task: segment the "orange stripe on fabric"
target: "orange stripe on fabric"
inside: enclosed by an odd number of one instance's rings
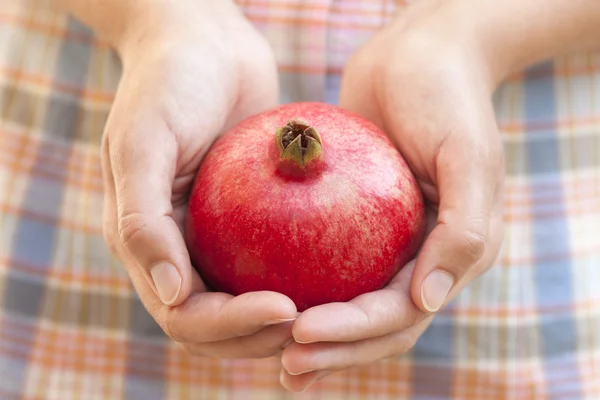
[[[149,368],[141,368],[131,364],[127,369],[127,375],[135,375],[148,378],[162,379],[165,377],[160,368],[153,370],[152,365],[162,361],[152,355],[156,353],[157,346],[148,346],[147,354],[136,353],[135,356],[125,357],[128,342],[121,340],[111,339],[90,335],[84,330],[75,333],[57,329],[49,329],[43,326],[38,326],[38,339],[34,341],[35,348],[30,358],[31,364],[37,367],[67,370],[83,374],[94,373],[107,374],[109,370],[106,364],[123,365],[128,361],[139,366],[148,364]],[[208,359],[193,359],[196,361],[190,364],[190,370],[185,371],[195,383],[219,363]],[[0,335],[2,353],[11,353],[19,358],[24,358],[22,354],[12,346],[6,347],[7,341],[25,346],[32,345],[20,338],[4,334]],[[259,377],[255,375],[252,381],[253,387],[273,387],[274,381],[265,376]],[[187,380],[168,379],[170,383],[176,382],[183,383]],[[88,362],[83,363],[78,361],[87,357]],[[140,341],[136,343],[136,347],[144,344]],[[213,388],[221,385],[212,384]],[[273,376],[277,376],[274,369]],[[47,340],[50,336],[53,340]]]
[[[101,182],[96,184],[86,179],[86,176],[80,176],[78,175],[74,177],[70,176],[65,177],[58,174],[37,169],[36,170],[32,170],[26,175],[38,178],[46,179],[50,181],[61,182],[72,188],[82,189],[97,194],[103,193],[103,187]],[[11,167],[10,161],[0,160],[0,167]]]
[[[591,116],[583,117],[571,115],[566,120],[531,121],[526,123],[514,122],[507,122],[499,121],[498,126],[503,133],[521,133],[525,134],[543,130],[549,130],[554,131],[558,129],[565,129],[569,128],[573,129],[577,127],[588,125],[595,125],[600,124],[600,116]]]
[[[577,200],[581,198],[581,193],[580,185],[585,182],[591,185],[595,185],[593,191],[588,188],[583,192],[586,196],[590,196],[585,200],[593,200],[600,199],[600,179],[590,178],[586,180],[580,179],[575,180],[569,185],[562,185],[563,188],[569,189],[569,186],[573,186],[573,190],[576,192],[572,197],[568,192],[566,196],[561,194],[552,193],[546,196],[534,199],[530,197],[519,197],[507,195],[506,196],[505,204],[507,208],[520,207],[531,207],[534,205],[556,205],[571,201],[578,203]]]
[[[507,267],[522,267],[520,266],[529,267],[536,263],[540,263],[557,262],[572,259],[584,258],[594,254],[600,254],[600,245],[596,245],[591,247],[581,248],[575,247],[564,253],[554,253],[541,255],[521,257],[512,257],[502,256],[500,260],[500,265]]]
[[[0,66],[0,73],[7,76],[12,79],[19,80],[25,83],[37,85],[45,89],[52,87],[52,89],[65,94],[75,95],[80,97],[84,100],[94,101],[110,105],[114,99],[114,94],[102,91],[94,90],[83,87],[79,87],[56,81],[46,76],[39,74],[27,72],[21,69],[18,69],[5,66]]]
[[[85,44],[89,44],[99,47],[109,47],[108,43],[105,41],[92,36],[79,33],[67,30],[64,27],[37,21],[33,18],[28,18],[18,15],[7,14],[7,13],[0,11],[0,23],[4,23],[9,24],[26,27],[28,29],[37,31],[53,37],[63,38]]]
[[[130,279],[126,276],[120,277],[115,274],[111,276],[105,276],[96,274],[88,271],[85,275],[79,274],[70,266],[60,266],[52,265],[52,270],[50,274],[50,278],[59,282],[63,285],[75,284],[87,286],[100,286],[117,289],[134,290]],[[37,266],[35,266],[7,257],[0,257],[0,270],[9,267],[28,273],[26,274],[48,278],[48,271]]]
[[[24,133],[19,134],[5,130],[0,130],[0,138],[3,145],[0,157],[0,165],[7,168],[14,173],[22,172],[28,176],[33,176],[54,181],[60,182],[74,188],[79,188],[94,193],[101,194],[103,190],[102,175],[99,151],[82,150],[75,146],[64,146],[51,142],[45,142],[46,148],[51,151],[51,155],[42,155],[31,151],[15,156],[11,150],[12,143],[22,146],[21,142],[25,142],[24,148],[38,148],[41,141],[40,136]],[[55,173],[49,170],[33,169],[35,161],[43,165],[65,170],[64,174]],[[86,165],[86,173],[82,173],[81,165]]]
[[[542,221],[543,220],[565,218],[570,218],[584,216],[597,216],[600,212],[600,201],[590,207],[583,208],[578,205],[580,204],[574,201],[572,202],[567,202],[562,209],[535,211],[531,209],[511,210],[505,210],[504,217],[504,221],[509,223],[516,222]],[[577,198],[577,195],[572,195],[571,198]]]
[[[540,378],[544,376],[541,370],[526,368],[503,370],[499,370],[491,372],[477,369],[459,369],[455,372],[455,379],[464,381],[455,392],[456,399],[500,399],[504,400],[511,399],[532,399],[539,400],[548,398],[547,394],[551,392],[555,396],[565,396],[569,398],[579,398],[581,392],[576,390],[572,392],[568,390],[557,392],[548,386],[548,382]],[[592,393],[598,393],[597,377],[587,369],[589,362],[581,362],[580,358],[578,364],[583,366],[577,376],[571,378],[553,379],[551,384],[562,384],[566,386],[570,383],[575,383],[579,386],[582,382],[595,384],[596,389]],[[564,372],[568,374],[574,371],[568,367],[552,368],[552,372]],[[514,397],[518,393],[520,397]],[[534,375],[533,371],[539,373]]]
[[[533,307],[519,306],[519,308],[512,308],[501,306],[495,304],[488,307],[469,306],[462,304],[451,311],[448,311],[448,315],[464,318],[492,318],[502,320],[513,318],[539,318],[545,314],[551,314],[571,312],[584,309],[587,307],[600,307],[600,298],[595,299],[589,299],[582,301],[578,301],[574,300],[568,304],[553,306],[541,306],[537,305]],[[440,314],[444,314],[447,312],[441,309]]]
[[[58,142],[45,141],[44,146],[52,153],[51,157],[46,155],[40,155],[46,162],[50,162],[57,167],[63,167],[70,162],[74,162],[79,165],[84,160],[91,159],[90,163],[94,168],[90,169],[101,179],[100,150],[98,145],[91,148],[84,146],[79,146],[75,144],[65,144]],[[39,145],[43,138],[35,134],[25,131],[18,132],[13,130],[0,128],[0,135],[2,146],[11,147],[11,141],[17,143],[16,146],[19,146],[22,141],[25,141],[28,147],[30,142],[35,145]],[[32,155],[32,152],[27,153]]]
[[[86,224],[67,220],[60,217],[40,213],[9,204],[0,204],[0,211],[4,214],[10,214],[26,218],[31,220],[66,229],[76,230],[83,233],[97,235],[102,235],[102,227],[86,225]]]

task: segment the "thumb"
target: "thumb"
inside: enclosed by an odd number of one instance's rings
[[[193,289],[194,278],[189,257],[181,231],[172,217],[173,208],[171,203],[172,185],[175,174],[177,155],[177,142],[163,122],[155,119],[148,122],[127,132],[120,132],[109,137],[109,150],[110,166],[113,176],[117,210],[117,227],[119,244],[137,261],[137,266],[126,266],[130,275],[142,274],[162,302],[167,305],[177,305],[184,301]]]
[[[451,290],[470,268],[479,263],[486,253],[491,216],[497,190],[499,172],[494,164],[494,159],[487,150],[488,145],[485,140],[466,140],[458,135],[446,139],[439,151],[436,161],[437,185],[439,200],[439,210],[436,224],[424,243],[416,263],[411,282],[412,301],[425,312],[435,312],[445,303]]]

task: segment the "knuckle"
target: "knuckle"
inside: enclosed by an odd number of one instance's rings
[[[186,339],[181,328],[180,324],[175,323],[173,319],[169,318],[165,318],[163,325],[163,329],[166,335],[170,337],[174,341],[178,343],[185,343]]]
[[[126,247],[139,238],[148,228],[148,226],[145,218],[142,214],[134,212],[134,213],[125,214],[119,218],[118,227],[118,236],[121,244]]]
[[[470,213],[466,215],[455,209],[451,209],[439,214],[443,226],[441,235],[449,244],[460,258],[461,262],[471,265],[479,261],[485,254],[487,247],[488,236],[487,231],[490,221],[490,216],[483,212]]]
[[[459,244],[461,250],[463,254],[467,256],[469,261],[475,262],[482,258],[485,253],[486,249],[486,236],[481,231],[474,229],[466,229],[458,236]]]

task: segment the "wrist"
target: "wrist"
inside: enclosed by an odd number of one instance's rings
[[[517,0],[496,1],[492,0],[446,0],[439,9],[441,18],[462,34],[465,41],[477,47],[489,68],[493,80],[497,84],[511,72],[525,68],[548,59],[576,52],[593,50],[600,48],[600,2],[593,0],[584,0],[556,2],[534,1],[524,2]]]
[[[119,0],[54,0],[58,8],[67,13],[71,14],[76,18],[89,27],[100,37],[105,40],[111,47],[118,48],[123,39],[128,36],[129,32],[137,30],[140,21],[160,13],[156,10],[162,6],[160,2],[145,0],[129,0],[125,1]]]
[[[59,8],[72,15],[87,25],[119,53],[121,57],[135,51],[139,44],[149,38],[174,37],[198,30],[210,24],[222,24],[227,25],[227,20],[239,19],[240,12],[233,0],[187,0],[167,1],[145,0],[54,0]]]
[[[215,27],[220,26],[224,28],[232,21],[239,20],[241,13],[235,3],[231,0],[179,0],[175,2],[159,2],[148,0],[140,0],[133,2],[137,5],[132,7],[131,14],[127,22],[127,27],[121,30],[119,35],[113,37],[112,44],[123,58],[127,58],[132,53],[138,54],[144,43],[149,43],[153,46],[159,43],[163,43],[167,45],[177,45],[186,37],[193,37],[197,39],[208,38],[215,33]]]
[[[439,69],[441,73],[449,73],[468,74],[474,85],[491,95],[505,71],[504,65],[509,64],[508,60],[492,60],[486,46],[486,39],[477,31],[479,27],[470,19],[468,14],[462,13],[453,4],[455,0],[422,0],[413,4],[396,18],[388,28],[388,33],[392,36],[394,41],[401,43],[401,53],[410,55],[414,62],[425,64],[429,67]]]

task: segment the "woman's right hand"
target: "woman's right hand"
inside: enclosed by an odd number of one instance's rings
[[[245,117],[276,105],[278,97],[276,68],[273,55],[267,43],[249,23],[230,0],[182,1],[163,6],[158,2],[149,3],[142,19],[132,21],[116,45],[123,61],[123,73],[104,133],[102,145],[102,164],[105,188],[104,207],[104,233],[111,250],[122,262],[146,308],[166,333],[174,340],[183,344],[193,354],[221,358],[260,358],[278,354],[291,336],[290,326],[297,313],[294,303],[287,296],[272,292],[254,292],[235,297],[224,293],[209,292],[191,263],[182,232],[188,197],[198,167],[204,155],[219,134]]]

